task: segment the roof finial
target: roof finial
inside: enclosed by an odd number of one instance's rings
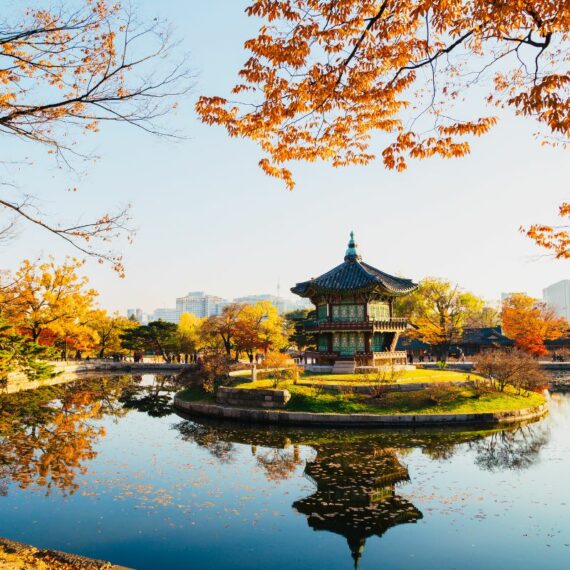
[[[348,247],[345,254],[345,261],[361,260],[361,258],[358,254],[357,249],[357,244],[354,239],[354,231],[350,231],[350,239],[348,243]]]

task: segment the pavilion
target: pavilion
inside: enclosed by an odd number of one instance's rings
[[[353,231],[342,263],[320,276],[297,284],[290,290],[295,294],[308,299],[316,306],[316,320],[307,324],[306,329],[315,332],[317,351],[306,354],[315,358],[318,364],[332,366],[334,372],[354,371],[356,366],[376,366],[406,363],[406,351],[395,351],[399,336],[407,327],[407,320],[394,316],[394,300],[415,290],[418,286],[410,280],[388,274],[364,262],[358,253]]]

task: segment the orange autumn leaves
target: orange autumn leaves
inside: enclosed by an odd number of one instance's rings
[[[552,252],[556,259],[570,259],[570,233],[568,230],[568,224],[560,226],[552,226],[540,224],[535,224],[527,228],[520,228],[521,232],[533,240],[539,246]],[[559,218],[570,218],[570,203],[563,203],[559,208]]]
[[[517,347],[535,356],[541,356],[547,353],[544,343],[545,340],[555,340],[567,334],[569,325],[566,319],[557,316],[551,308],[524,294],[513,294],[503,302],[501,317],[504,334],[514,340]]]
[[[258,35],[244,44],[251,54],[239,74],[241,82],[232,91],[241,98],[238,102],[217,96],[200,98],[196,108],[204,123],[223,125],[231,136],[253,139],[265,153],[259,165],[269,175],[282,179],[290,189],[295,185],[288,163],[295,161],[326,161],[336,166],[369,163],[379,151],[371,147],[371,138],[376,132],[382,160],[388,169],[404,170],[410,158],[459,157],[469,153],[470,138],[487,133],[498,121],[492,113],[472,117],[455,116],[454,106],[463,101],[470,86],[488,80],[480,103],[513,108],[518,115],[534,117],[544,128],[551,143],[565,142],[570,132],[570,115],[567,43],[570,26],[570,5],[546,0],[531,3],[512,0],[499,3],[451,1],[304,0],[255,0],[246,10],[248,15],[262,20]]]

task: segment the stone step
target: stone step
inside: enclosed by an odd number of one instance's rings
[[[333,367],[332,374],[351,374],[355,372],[355,361],[344,361],[340,360],[335,362]]]

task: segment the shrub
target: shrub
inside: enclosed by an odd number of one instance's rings
[[[212,354],[204,358],[200,363],[196,372],[195,378],[197,378],[198,384],[206,393],[214,393],[218,385],[225,380],[230,369],[230,364],[226,355],[218,354]]]
[[[392,364],[366,370],[362,375],[364,381],[371,384],[370,389],[373,397],[380,397],[384,391],[383,388],[386,385],[395,383],[403,376],[404,372],[402,367]]]
[[[462,391],[456,388],[448,386],[441,386],[436,383],[426,389],[427,398],[436,405],[449,403],[455,401],[462,395]]]
[[[269,352],[265,358],[263,366],[269,371],[268,373],[273,382],[273,388],[277,388],[281,382],[291,382],[296,383],[299,375],[299,370],[297,366],[290,356],[286,354],[277,352]]]
[[[475,366],[476,371],[488,380],[488,385],[495,390],[503,392],[508,385],[514,386],[520,392],[524,390],[532,390],[547,383],[546,374],[541,369],[537,360],[525,352],[518,350],[507,351],[486,351],[477,356]]]

